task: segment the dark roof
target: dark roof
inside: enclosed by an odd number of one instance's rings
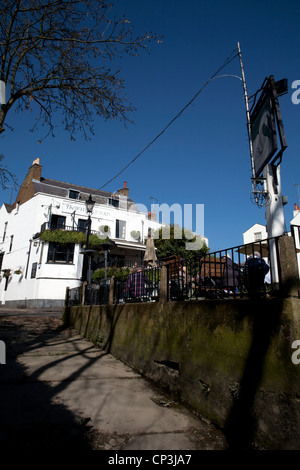
[[[4,205],[8,213],[9,213],[13,210],[14,206],[13,204],[4,203]]]
[[[119,198],[118,194],[115,194],[110,192],[98,190],[81,186],[74,184],[62,182],[46,178],[41,177],[40,181],[34,179],[32,180],[35,194],[39,192],[54,196],[64,197],[69,198],[69,190],[80,191],[80,200],[86,201],[88,198],[90,194],[97,204],[106,204],[106,199],[112,197]],[[133,208],[134,202],[128,197],[127,202],[129,207]]]

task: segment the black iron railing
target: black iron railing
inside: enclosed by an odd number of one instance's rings
[[[88,228],[82,227],[84,228],[81,228],[75,225],[69,226],[68,226],[63,223],[54,223],[52,224],[48,222],[44,222],[41,226],[40,232],[42,233],[46,230],[58,230],[73,231],[80,232],[86,234],[87,234]],[[99,235],[100,233],[101,232],[97,231],[90,230],[90,233],[93,234]]]
[[[104,280],[100,281],[97,285],[86,285],[85,287],[85,291],[84,304],[87,305],[97,305],[108,304],[109,302],[110,283],[110,279],[106,279],[108,280]]]
[[[281,271],[279,251],[279,237],[229,248],[211,253],[191,262],[179,258],[167,263],[169,290],[169,300],[184,300],[206,298],[225,298],[231,296],[238,296],[264,294],[279,291],[281,287]]]
[[[167,274],[164,288],[167,293],[167,300],[191,300],[251,296],[255,295],[277,295],[281,290],[282,285],[281,266],[279,248],[279,236],[214,252],[195,259],[191,262],[176,256],[164,261],[161,265],[149,268],[133,269],[131,273],[123,280],[116,278],[110,286],[110,280],[104,280],[96,285],[87,286],[84,292],[79,288],[70,290],[69,305],[74,305],[78,303],[83,303],[88,305],[109,303],[109,294],[113,303],[156,301],[160,299],[162,265],[166,266]]]
[[[82,286],[79,286],[79,287],[68,289],[67,290],[67,297],[66,302],[67,306],[72,306],[81,305],[82,301]]]
[[[133,271],[126,280],[115,280],[114,297],[116,303],[149,301],[155,301],[159,300],[160,290],[161,267],[151,267],[144,269],[134,269]]]
[[[75,288],[67,289],[67,295],[66,304],[69,308],[70,306],[83,305],[95,305],[108,304],[109,300],[110,283],[110,279],[106,279],[108,280],[103,280],[96,284],[91,285],[85,284]]]

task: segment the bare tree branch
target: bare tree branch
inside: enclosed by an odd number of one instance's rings
[[[116,18],[112,17],[113,6],[106,0],[2,0],[0,11],[0,78],[5,85],[8,95],[5,103],[0,105],[0,134],[4,129],[4,124],[9,111],[14,105],[19,112],[36,106],[38,111],[34,130],[38,123],[49,126],[52,134],[54,130],[54,115],[58,112],[62,113],[64,128],[70,133],[72,138],[76,131],[80,130],[86,138],[93,132],[93,116],[100,116],[106,119],[118,118],[125,122],[129,120],[128,115],[133,109],[132,105],[127,103],[123,95],[124,81],[120,78],[118,69],[111,69],[115,59],[130,55],[137,56],[141,50],[148,50],[148,45],[154,41],[161,42],[160,38],[151,32],[136,37],[129,20],[123,16]]]
[[[3,165],[4,155],[0,153],[0,185],[4,190],[8,188],[8,182],[12,182],[15,189],[19,186],[16,179],[15,175],[8,170],[6,166]]]

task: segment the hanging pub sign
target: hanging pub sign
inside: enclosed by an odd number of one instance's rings
[[[261,174],[265,166],[273,159],[273,161],[280,157],[287,146],[286,143],[283,125],[278,100],[277,88],[283,95],[282,88],[282,81],[275,83],[271,75],[270,78],[266,79],[262,87],[261,95],[256,105],[253,105],[250,116],[252,139],[254,168],[255,170],[255,177],[258,178]],[[278,152],[278,144],[277,135],[279,135],[281,147]]]

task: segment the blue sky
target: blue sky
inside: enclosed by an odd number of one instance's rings
[[[300,79],[299,49],[300,43],[299,30],[300,2],[259,1],[145,0],[115,0],[113,10],[117,16],[124,13],[134,26],[137,34],[151,30],[164,36],[162,44],[153,44],[151,55],[143,53],[138,57],[127,57],[115,63],[125,81],[125,94],[136,109],[130,117],[135,121],[126,127],[119,121],[95,120],[95,134],[88,143],[78,134],[74,142],[58,127],[55,138],[49,137],[39,145],[38,141],[45,133],[45,129],[29,133],[35,114],[29,111],[18,114],[11,112],[8,121],[15,131],[7,130],[0,137],[0,153],[4,154],[6,164],[21,184],[34,158],[40,157],[43,168],[42,175],[49,178],[99,189],[149,144],[190,100],[235,49],[240,41],[249,95],[257,91],[266,76],[273,74],[276,80],[288,78],[289,92],[279,99],[288,144],[281,166],[282,191],[289,201],[285,208],[286,225],[288,230],[295,202],[299,202],[296,184],[300,184],[299,134],[300,106],[292,103],[292,82]],[[204,234],[208,239],[212,251],[242,244],[242,234],[256,222],[265,224],[265,210],[250,203],[251,171],[244,99],[241,80],[230,77],[212,80],[197,98],[151,147],[142,154],[124,173],[103,189],[113,192],[121,187],[126,179],[130,192],[130,198],[150,208],[152,196],[161,204],[204,204]],[[220,74],[241,75],[239,61],[236,57]],[[12,192],[10,188],[0,192],[1,203],[10,201]]]

